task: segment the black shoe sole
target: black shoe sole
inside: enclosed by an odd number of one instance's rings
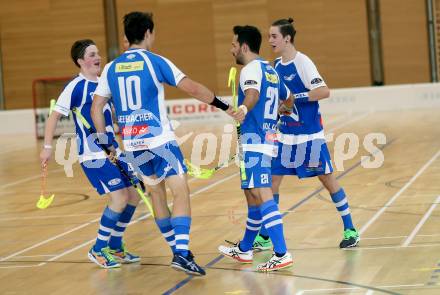
[[[184,268],[179,265],[175,264],[171,264],[171,267],[174,269],[178,271],[185,272],[187,274],[195,276],[203,276],[207,274],[198,273],[200,272],[195,272],[188,270]]]

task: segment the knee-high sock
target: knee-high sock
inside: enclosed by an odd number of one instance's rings
[[[334,202],[336,208],[340,214],[344,225],[344,230],[354,228],[352,221],[349,205],[344,190],[341,188],[340,190],[333,194],[331,194],[332,201]]]
[[[273,199],[267,201],[260,206],[260,211],[262,216],[263,226],[265,226],[269,236],[271,238],[274,248],[275,253],[279,254],[283,254],[287,252],[287,249],[284,236],[283,230],[283,226],[282,217],[278,209],[278,206]]]
[[[97,238],[94,247],[94,251],[100,252],[102,248],[104,248],[108,246],[108,242],[110,238],[111,233],[120,217],[121,213],[116,212],[112,210],[108,207],[106,207],[101,218]]]
[[[249,206],[248,209],[248,215],[247,219],[246,228],[243,239],[240,241],[240,245],[239,246],[242,251],[248,251],[252,249],[253,243],[261,227],[261,221],[262,223],[260,210],[258,206]]]
[[[170,247],[173,253],[175,253],[175,248],[176,243],[175,238],[175,233],[173,228],[171,224],[171,217],[166,217],[168,218],[158,219],[155,220],[158,227],[166,241]]]
[[[126,228],[130,222],[134,213],[137,207],[132,205],[128,204],[127,205],[124,210],[121,214],[118,221],[111,234],[111,236],[108,244],[111,249],[121,249],[122,245],[122,237]]]
[[[174,229],[176,245],[175,252],[180,254],[184,256],[188,256],[189,246],[189,235],[191,223],[191,217],[187,216],[179,216],[177,217],[172,217],[171,219],[171,223]]]
[[[268,237],[269,235],[265,227],[263,225],[260,230],[260,233],[259,233],[261,236]],[[273,194],[273,198],[276,204],[279,205],[279,194]]]

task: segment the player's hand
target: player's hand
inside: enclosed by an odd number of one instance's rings
[[[237,109],[237,110],[233,112],[232,116],[237,122],[242,123],[244,120],[247,113],[247,107],[244,105],[240,105]]]
[[[225,111],[229,116],[233,117],[234,111],[233,107],[231,106],[230,105],[226,111]]]
[[[117,153],[115,147],[112,145],[107,147],[108,152],[108,156],[107,154],[109,160],[113,163],[115,163],[117,160]]]
[[[287,116],[291,114],[292,112],[292,107],[287,104],[288,103],[283,102],[281,103],[280,104],[278,109],[278,113],[281,115],[287,115]]]
[[[43,167],[47,166],[49,160],[50,160],[52,152],[52,149],[45,148],[44,147],[40,153],[41,166]]]

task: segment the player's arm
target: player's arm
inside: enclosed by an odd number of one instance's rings
[[[53,139],[57,124],[62,115],[56,111],[53,111],[49,116],[46,122],[44,138],[44,144],[42,149],[40,153],[40,158],[42,166],[45,166],[50,159],[52,153],[53,147],[52,145]]]
[[[330,96],[330,91],[314,64],[309,58],[305,58],[302,65],[304,74],[302,78],[303,82],[307,89],[310,89],[310,91],[303,93],[299,93],[295,95],[298,103],[303,103],[319,101],[319,100],[327,98]]]
[[[239,106],[234,117],[235,119],[241,123],[244,120],[247,113],[254,108],[258,101],[260,96],[260,92],[256,89],[252,88],[248,88],[250,89],[245,90],[245,97],[242,104]]]
[[[242,103],[238,108],[234,117],[238,121],[241,123],[244,120],[247,113],[252,110],[257,103],[260,97],[261,86],[263,79],[263,73],[261,67],[259,63],[255,63],[248,65],[241,70],[239,81],[240,88],[243,92],[245,96]]]
[[[220,109],[230,114],[234,111],[230,105],[218,99],[213,92],[203,85],[193,80],[188,77],[183,77],[177,85],[177,88],[188,94],[188,95],[197,99],[205,103],[215,106]]]
[[[319,87],[309,91],[308,93],[309,101],[318,101],[322,99],[328,98],[330,95],[330,91],[328,87],[326,86],[323,86]]]
[[[52,143],[57,124],[61,116],[68,116],[70,111],[71,106],[74,102],[75,99],[74,90],[77,84],[70,82],[63,90],[58,98],[54,108],[50,114],[46,122],[43,148],[40,154],[40,158],[42,166],[46,166],[51,157],[53,148]]]
[[[93,98],[93,100],[91,110],[91,117],[96,130],[99,133],[105,133],[106,131],[105,119],[103,111],[104,107],[106,104],[108,100],[108,98],[95,94]]]
[[[193,80],[188,77],[169,60],[161,56],[153,55],[152,57],[156,63],[159,69],[159,81],[167,83],[169,85],[174,86],[181,90],[190,96],[195,98],[203,102],[214,106],[224,111],[232,116],[233,110],[228,104],[218,99],[213,92],[203,85]]]
[[[98,87],[95,90],[92,104],[91,109],[91,117],[96,130],[99,144],[103,145],[114,154],[115,150],[113,144],[109,141],[111,137],[106,135],[106,126],[104,114],[103,110],[108,101],[111,96],[111,92],[110,88],[108,84],[107,74],[111,63],[110,63],[105,66],[103,71],[99,79]],[[114,155],[110,155],[111,159]]]
[[[278,113],[281,115],[289,115],[292,111],[295,100],[295,94],[291,93],[287,86],[282,82],[280,82],[280,87],[279,98],[281,102],[279,105]]]

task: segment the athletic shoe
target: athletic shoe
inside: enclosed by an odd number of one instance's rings
[[[206,274],[205,270],[195,263],[193,254],[189,251],[189,253],[186,257],[180,254],[176,253],[173,258],[171,265],[171,267],[177,270],[182,271],[183,271],[188,274],[198,276],[203,276]]]
[[[121,249],[110,249],[110,254],[112,255],[120,261],[120,262],[129,264],[130,263],[140,262],[140,257],[131,253],[128,252],[125,247],[124,242],[121,246]]]
[[[339,246],[341,248],[349,248],[354,247],[359,243],[360,239],[359,233],[355,230],[357,229],[348,229],[344,231],[344,237]]]
[[[101,251],[94,251],[93,246],[88,253],[88,257],[91,261],[95,263],[101,267],[107,269],[112,268],[116,268],[120,267],[120,262],[119,264],[116,260],[109,252],[110,251],[108,247],[102,248]]]
[[[254,241],[253,246],[253,250],[262,251],[271,250],[273,247],[272,243],[269,237],[267,240],[262,237],[261,235],[257,235],[257,236]]]
[[[219,252],[226,257],[231,258],[242,263],[252,263],[253,259],[253,253],[252,249],[244,252],[239,249],[239,242],[234,244],[232,245],[234,246],[230,247],[221,245],[218,248]]]
[[[267,262],[257,265],[257,270],[263,272],[275,271],[281,269],[289,267],[293,264],[293,260],[291,254],[287,252],[281,257],[277,257],[275,253],[272,256]]]

